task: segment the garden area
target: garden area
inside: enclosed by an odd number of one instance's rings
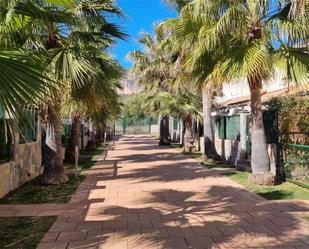
[[[50,205],[54,211],[58,208],[53,204],[67,204],[72,198],[80,184],[85,180],[86,176],[84,175],[80,175],[80,170],[78,175],[72,174],[68,174],[68,182],[58,185],[42,185],[42,176],[39,176],[21,186],[0,199],[0,206],[9,206],[14,208],[14,206],[25,208],[26,211],[39,204]],[[36,248],[45,235],[56,220],[58,216],[46,216],[37,212],[37,216],[32,216],[26,217],[20,216],[14,217],[0,217],[0,247],[3,248],[14,248],[31,249]],[[102,158],[107,151],[107,148],[110,142],[105,142],[94,151],[82,151],[80,158],[79,170],[88,169],[94,165],[96,161]],[[75,167],[75,165],[69,164],[65,164],[66,171]],[[0,211],[0,216],[3,210],[2,208]]]

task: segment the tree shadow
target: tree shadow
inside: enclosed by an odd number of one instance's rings
[[[115,174],[113,170],[89,175],[80,188],[72,202],[76,201],[76,208],[71,213],[68,209],[61,215],[60,219],[53,229],[57,229],[57,226],[64,227],[71,232],[85,237],[82,241],[70,241],[67,248],[135,248],[193,249],[208,248],[249,248],[253,247],[264,248],[280,247],[289,248],[309,248],[309,231],[308,223],[299,219],[292,214],[296,212],[308,212],[309,208],[305,203],[292,201],[268,201],[257,195],[229,181],[222,175],[222,171],[205,169],[194,161],[182,155],[162,150],[150,155],[141,153],[137,154],[117,155],[112,159],[125,161],[125,167]]]
[[[213,186],[204,191],[183,191],[175,189],[166,189],[151,191],[147,197],[136,200],[137,205],[143,203],[145,207],[137,208],[120,205],[107,205],[96,207],[89,205],[85,211],[84,220],[80,224],[86,223],[91,229],[91,225],[101,221],[101,230],[85,229],[88,233],[86,240],[92,243],[95,241],[104,248],[124,248],[126,244],[131,248],[196,248],[219,248],[279,247],[292,248],[297,247],[308,248],[309,234],[300,229],[305,224],[290,214],[291,210],[298,211],[308,211],[308,207],[292,202],[276,203],[276,206],[270,201],[262,201],[258,200],[247,202],[238,196],[243,196],[248,191],[230,186]],[[86,247],[71,247],[75,248],[88,248]]]

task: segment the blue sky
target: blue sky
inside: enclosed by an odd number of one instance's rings
[[[154,23],[159,22],[167,18],[176,17],[176,12],[167,6],[160,0],[117,0],[118,5],[123,11],[126,16],[125,18],[117,22],[127,34],[131,36],[125,41],[118,41],[116,45],[112,48],[111,52],[114,57],[126,68],[131,68],[131,63],[126,60],[126,55],[132,50],[136,50],[141,48],[138,43],[138,39],[140,36],[141,31],[152,32]]]

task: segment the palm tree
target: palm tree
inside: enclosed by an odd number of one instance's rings
[[[119,10],[107,1],[89,1],[87,2],[78,2],[69,6],[67,12],[76,18],[72,26],[69,22],[66,27],[70,32],[67,36],[63,36],[59,28],[61,23],[49,22],[45,24],[54,26],[54,29],[50,30],[46,44],[46,48],[49,53],[50,63],[53,66],[51,74],[64,85],[69,85],[73,92],[95,85],[99,89],[105,89],[102,79],[108,75],[108,70],[113,68],[108,64],[108,60],[101,55],[100,50],[106,49],[113,42],[113,37],[124,38],[124,34],[118,30],[116,26],[107,22],[104,12],[119,14]],[[53,94],[55,96],[49,103],[47,124],[46,147],[46,158],[43,179],[43,184],[57,184],[65,182],[67,179],[64,173],[62,158],[59,127],[61,122],[60,116],[61,96],[59,91]],[[95,138],[93,129],[90,144],[91,148],[95,148]]]
[[[131,52],[129,56],[134,62],[132,70],[133,74],[137,75],[139,83],[147,87],[160,89],[160,91],[167,91],[170,86],[172,59],[172,57],[168,41],[164,36],[161,36],[158,32],[154,38],[149,34],[145,33],[140,40],[140,44],[144,45],[144,51],[135,51]],[[160,138],[159,145],[169,145],[171,141],[169,130],[169,116],[166,114],[161,117],[160,126]]]
[[[124,34],[120,32],[117,26],[107,21],[107,17],[111,14],[121,15],[120,10],[109,1],[62,1],[18,1],[4,1],[3,7],[7,10],[1,13],[10,13],[5,16],[13,16],[12,18],[19,26],[22,20],[27,28],[26,37],[21,46],[26,48],[30,51],[37,54],[41,60],[41,64],[45,66],[45,78],[52,78],[56,87],[44,89],[49,94],[46,125],[47,130],[46,141],[46,157],[43,178],[43,183],[48,184],[55,184],[62,183],[67,181],[63,166],[60,130],[61,122],[60,114],[61,104],[63,100],[62,91],[63,87],[71,89],[74,92],[90,83],[100,86],[102,77],[106,77],[106,72],[102,73],[101,70],[106,63],[100,64],[97,60],[106,61],[95,54],[100,50],[106,50],[108,46],[112,43],[115,37],[120,38],[124,38]],[[36,76],[34,67],[34,69],[28,73],[27,82],[32,78],[28,75]],[[23,81],[18,84],[23,84],[25,89],[27,86]],[[38,84],[37,88],[41,91],[42,86]],[[25,100],[30,99],[30,95],[26,95]],[[11,77],[17,79],[14,75],[11,70]],[[20,34],[14,31],[13,35]],[[19,97],[15,92],[15,98]],[[24,94],[21,90],[20,94]],[[18,59],[15,67],[18,63]]]
[[[1,91],[0,98],[0,113],[9,115],[9,117],[17,120],[21,115],[22,109],[27,105],[38,105],[39,102],[43,100],[46,89],[52,88],[52,82],[43,76],[44,66],[44,62],[41,58],[32,53],[31,49],[27,46],[29,30],[31,27],[29,20],[20,12],[27,12],[17,8],[18,3],[14,1],[0,1],[0,8],[0,73],[1,77],[0,86]]]
[[[211,53],[199,54],[197,50],[201,42],[199,38],[199,34],[202,29],[209,19],[203,17],[203,15],[194,15],[194,4],[189,4],[182,6],[181,11],[178,17],[174,19],[169,19],[159,25],[159,29],[166,33],[171,34],[170,38],[172,41],[174,49],[179,53],[177,66],[178,77],[178,81],[194,83],[195,87],[202,96],[203,104],[203,119],[204,143],[203,160],[210,158],[217,160],[221,159],[216,150],[214,142],[214,133],[211,120],[211,111],[213,103],[213,95],[218,89],[218,85],[215,79],[214,71],[216,63],[216,58],[223,54],[221,50],[217,50]],[[184,81],[182,75],[185,74],[186,79]]]
[[[261,92],[264,81],[272,77],[277,70],[285,72],[287,80],[293,84],[308,83],[308,68],[309,64],[307,50],[308,38],[308,12],[304,15],[296,14],[297,18],[289,18],[294,1],[285,1],[282,5],[277,2],[259,0],[241,1],[230,1],[220,0],[216,1],[206,0],[197,0],[191,6],[193,18],[202,16],[207,18],[198,34],[199,44],[193,56],[193,60],[197,60],[203,56],[218,51],[223,52],[217,60],[213,73],[224,81],[245,78],[248,83],[251,95],[252,137],[252,157],[251,162],[252,170],[251,179],[260,184],[273,184],[275,178],[270,172],[270,166],[266,143],[261,98]],[[307,0],[304,9],[308,8]]]
[[[193,117],[200,117],[201,104],[201,99],[197,98],[195,93],[188,86],[184,86],[174,91],[164,92],[159,89],[145,89],[140,96],[142,108],[144,110],[151,114],[159,116],[171,116],[180,119],[183,123],[184,127],[183,132],[184,143],[183,152],[192,152],[192,144],[193,140],[192,135],[192,121]]]

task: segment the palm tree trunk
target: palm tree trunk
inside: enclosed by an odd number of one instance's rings
[[[200,151],[200,135],[199,137],[200,131],[199,133],[200,125],[199,120],[196,120],[196,124],[195,139],[195,143],[197,146],[196,150],[199,151]]]
[[[105,125],[102,123],[98,123],[97,128],[96,139],[96,143],[97,147],[101,146],[104,141],[104,129]]]
[[[209,159],[219,160],[221,159],[216,150],[214,142],[214,136],[211,121],[211,115],[212,99],[212,95],[209,90],[205,87],[204,86],[202,94],[203,110],[204,130],[204,156],[203,154],[204,159]]]
[[[74,163],[75,161],[75,147],[77,146],[79,147],[80,128],[80,125],[79,116],[74,116],[73,119],[71,132],[69,141],[69,145],[66,151],[65,157],[65,161],[67,162]]]
[[[252,118],[251,139],[252,143],[251,162],[252,173],[249,178],[256,183],[264,185],[273,185],[275,180],[273,176],[270,171],[270,162],[267,147],[263,119],[262,103],[261,99],[262,79],[259,77],[249,77],[248,81],[250,89],[251,99],[251,114]]]
[[[48,116],[46,134],[45,150],[44,169],[42,179],[42,183],[46,185],[55,185],[64,183],[68,181],[68,178],[65,173],[63,163],[63,151],[61,141],[61,129],[60,106],[60,100],[57,98],[53,104],[53,105],[48,106]]]
[[[96,144],[95,133],[93,121],[90,120],[89,123],[89,140],[86,147],[86,150],[95,150],[97,149]]]
[[[171,143],[171,137],[169,131],[169,117],[166,115],[162,117],[160,123],[160,138],[159,145],[170,145]]]
[[[193,147],[192,142],[193,141],[192,134],[192,119],[191,115],[187,115],[187,116],[184,120],[185,133],[184,134],[184,144],[183,151],[188,153],[192,152]]]

